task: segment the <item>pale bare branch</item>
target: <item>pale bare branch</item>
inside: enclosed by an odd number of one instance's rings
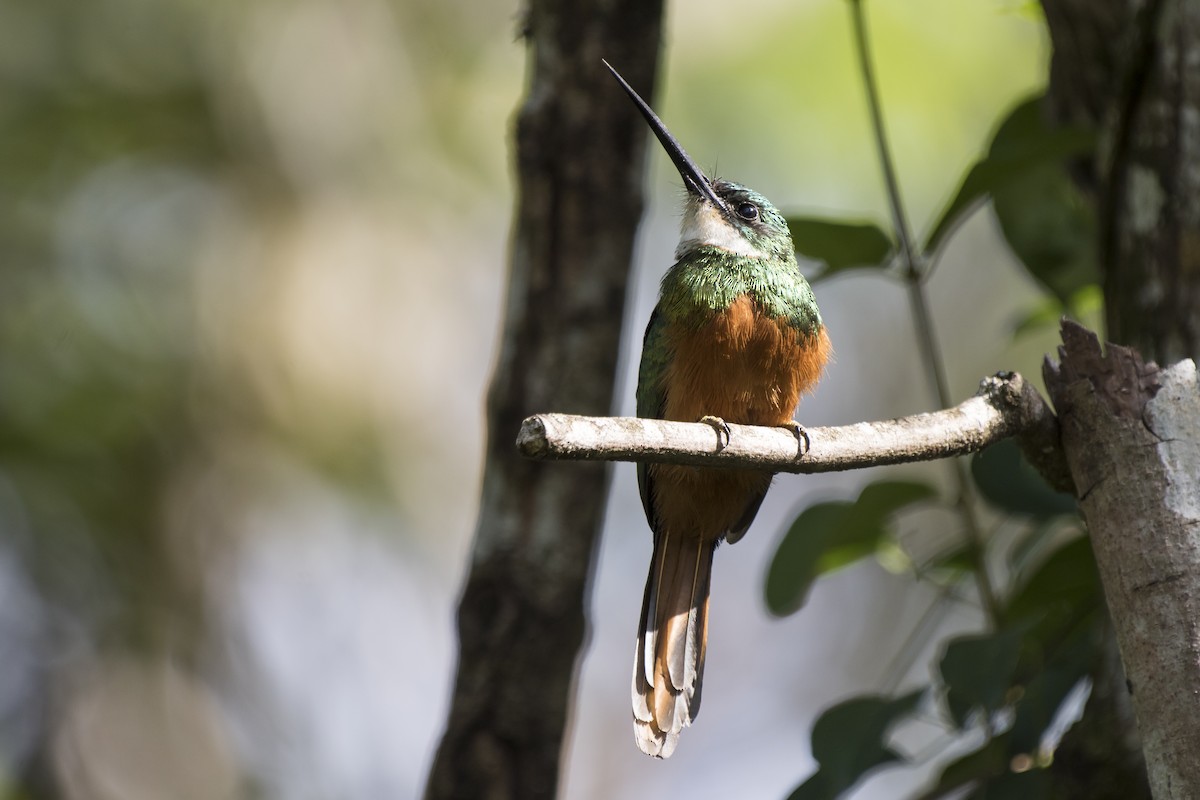
[[[943,458],[979,451],[991,443],[1013,436],[1021,438],[1023,448],[1043,473],[1060,471],[1052,483],[1062,486],[1061,474],[1065,474],[1054,415],[1039,393],[1017,373],[1002,373],[982,381],[979,394],[953,408],[885,421],[863,422],[844,426],[807,428],[808,450],[798,459],[798,439],[788,429],[730,424],[728,442],[709,424],[622,417],[590,417],[550,413],[526,418],[516,442],[522,454],[533,459],[639,461],[730,468],[768,469],[775,472],[816,473]]]

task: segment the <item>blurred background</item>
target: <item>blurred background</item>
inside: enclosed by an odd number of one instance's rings
[[[477,507],[483,404],[499,327],[511,204],[508,139],[525,69],[516,5],[469,0],[11,0],[0,4],[0,799],[269,798],[361,800],[418,796],[443,723],[455,661],[453,615]],[[927,674],[929,653],[895,661],[936,593],[871,561],[823,580],[800,615],[774,621],[761,601],[766,564],[794,511],[817,499],[848,498],[875,473],[779,478],[747,540],[717,557],[704,714],[670,762],[650,761],[633,747],[628,708],[630,656],[650,548],[631,465],[618,465],[592,594],[590,643],[581,663],[562,791],[566,798],[640,797],[684,789],[693,797],[783,797],[810,771],[809,728],[819,710],[845,697]],[[732,21],[728,4],[708,0],[670,5],[658,110],[699,163],[761,191],[784,210],[889,222],[842,0],[741,0]],[[1048,45],[1036,5],[1020,0],[870,0],[876,62],[905,199],[919,229],[944,205],[1003,113],[1044,84]],[[838,359],[798,417],[808,425],[831,425],[929,410],[934,404],[915,347],[902,284],[853,271],[816,285]],[[1035,376],[1054,330],[1014,335],[1014,325],[1040,296],[981,212],[951,242],[930,288],[955,396],[967,397],[981,377],[1004,367]],[[636,348],[675,243],[680,187],[670,164],[654,150],[616,413],[632,413]],[[924,779],[920,770],[876,777],[856,797],[897,797]],[[935,618],[943,630],[977,627],[980,612],[966,601]],[[953,533],[942,519],[912,518],[914,547]],[[940,753],[934,728],[908,732],[908,753]],[[909,468],[936,482],[947,475],[938,464]]]

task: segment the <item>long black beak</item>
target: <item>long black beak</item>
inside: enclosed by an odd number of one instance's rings
[[[678,170],[689,192],[704,198],[723,213],[729,212],[725,204],[713,189],[711,182],[694,162],[656,114],[619,73],[606,60],[602,60],[638,108]]]

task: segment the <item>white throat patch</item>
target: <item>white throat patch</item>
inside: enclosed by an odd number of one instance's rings
[[[767,258],[766,254],[756,248],[739,233],[723,216],[719,211],[710,204],[690,198],[686,205],[679,243],[675,254],[676,258],[680,258],[697,247],[705,245],[715,247],[737,255],[758,258]]]

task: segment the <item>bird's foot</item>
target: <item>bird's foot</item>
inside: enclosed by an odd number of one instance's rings
[[[725,420],[717,416],[705,415],[698,422],[706,424],[713,428],[717,434],[717,446],[718,451],[722,450],[730,443],[730,429]]]
[[[796,458],[799,459],[808,453],[811,448],[811,442],[808,434],[804,427],[794,420],[791,420],[779,426],[788,430],[796,437],[798,448]]]

